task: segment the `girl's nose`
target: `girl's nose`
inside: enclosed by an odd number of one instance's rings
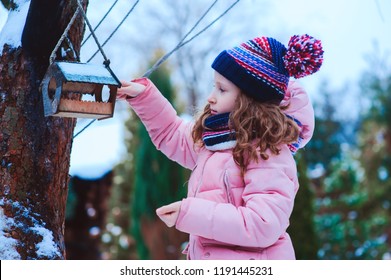
[[[213,94],[210,94],[207,99],[207,100],[209,104],[213,104],[216,103],[216,99]]]

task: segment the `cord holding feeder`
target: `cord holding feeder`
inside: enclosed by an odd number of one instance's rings
[[[117,91],[121,84],[119,80],[109,66],[110,61],[106,56],[95,35],[79,0],[77,0],[78,6],[72,18],[52,53],[50,57],[50,64],[40,86],[40,89],[43,97],[44,115],[49,116],[73,118],[91,118],[100,120],[112,117],[114,113]],[[57,50],[67,35],[67,33],[79,13],[81,13],[91,32],[95,40],[104,59],[103,64],[95,64],[65,61],[54,61]],[[109,97],[104,101],[102,91],[106,85],[109,89]],[[83,101],[83,95],[90,95],[94,97],[92,101]],[[75,94],[80,96],[73,97]]]
[[[193,40],[213,25],[233,8],[240,0],[237,0],[229,6],[226,10],[211,22],[200,31],[187,40],[186,39],[190,34],[206,15],[216,3],[218,1],[214,1],[207,10],[184,37],[180,40],[176,47],[159,59],[148,71],[143,74],[143,77],[147,77],[154,71],[176,51]],[[79,135],[85,131],[89,126],[93,124],[95,120],[92,120],[72,137],[74,139]],[[120,26],[124,21],[126,17],[127,17],[137,4],[140,0],[137,0],[133,6],[122,21],[121,20]],[[114,31],[105,42],[105,43],[109,40],[114,33]],[[96,52],[88,61],[89,61],[95,56]],[[92,30],[91,32],[93,36],[94,35]],[[120,27],[118,26],[115,31]],[[80,3],[79,6],[80,8]]]

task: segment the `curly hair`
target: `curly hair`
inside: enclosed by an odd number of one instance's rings
[[[280,146],[283,144],[288,144],[296,142],[299,136],[299,129],[295,121],[286,116],[283,112],[289,105],[285,106],[280,106],[279,104],[271,102],[256,102],[251,98],[244,94],[239,94],[233,110],[230,114],[229,121],[229,128],[235,130],[237,143],[233,150],[233,159],[240,168],[242,177],[251,161],[259,162],[259,157],[263,160],[269,159],[268,151],[277,156],[280,152]],[[208,103],[197,119],[192,131],[192,136],[195,144],[203,148],[202,134],[205,128],[204,123],[206,118],[211,115]]]

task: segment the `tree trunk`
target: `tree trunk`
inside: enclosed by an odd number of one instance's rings
[[[78,260],[99,260],[103,258],[101,252],[102,248],[102,233],[105,229],[109,205],[108,204],[113,183],[114,172],[110,171],[100,178],[94,179],[84,179],[80,177],[73,177],[69,186],[69,202],[75,201],[68,204],[65,233],[65,241],[66,245],[67,259]]]
[[[49,56],[74,13],[76,6],[74,1],[60,0],[31,0],[22,39],[22,47],[15,49],[5,45],[0,59],[0,214],[2,219],[7,221],[7,226],[2,228],[3,234],[13,246],[14,253],[2,256],[6,258],[37,259],[65,259],[64,232],[65,209],[68,186],[68,175],[73,132],[76,119],[44,117],[42,99],[39,86],[49,64]],[[68,33],[74,49],[78,54],[84,29],[84,20],[79,16]]]

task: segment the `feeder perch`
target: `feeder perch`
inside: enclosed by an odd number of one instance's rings
[[[86,118],[103,119],[112,117],[114,112],[117,90],[121,85],[119,81],[108,67],[101,65],[73,62],[53,62],[49,67],[45,75],[41,84],[41,89],[43,97],[44,107],[44,112],[45,116],[51,116],[77,118]],[[70,93],[83,95],[88,94],[96,98],[92,101],[74,100],[70,98]],[[109,96],[107,101],[102,101],[102,94],[103,86],[108,86],[109,90]]]

